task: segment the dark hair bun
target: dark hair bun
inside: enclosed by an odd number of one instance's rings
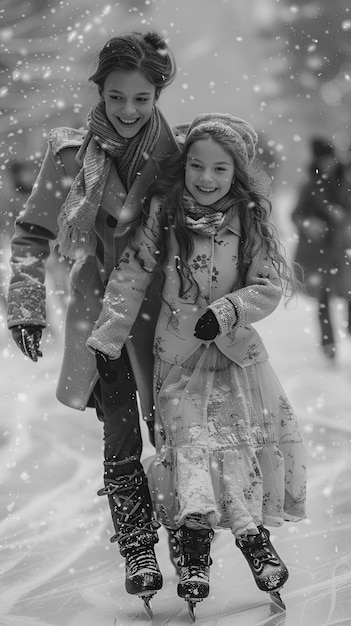
[[[150,31],[144,34],[144,41],[152,46],[155,50],[167,48],[168,47],[164,38],[155,31]]]
[[[165,52],[168,51],[168,46],[165,39],[160,35],[154,31],[150,31],[146,33],[145,32],[144,39],[145,43],[146,43],[153,47],[156,52],[158,52],[161,50]]]

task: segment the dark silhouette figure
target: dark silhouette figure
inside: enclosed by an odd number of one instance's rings
[[[337,161],[332,144],[322,138],[313,138],[311,142],[312,158],[309,167],[307,179],[300,191],[297,203],[292,213],[292,219],[298,230],[299,241],[296,252],[295,261],[302,267],[304,284],[306,293],[318,301],[318,321],[320,333],[320,344],[324,354],[329,360],[334,360],[336,355],[336,342],[331,311],[331,300],[334,295],[347,299],[348,331],[351,331],[351,276],[349,251],[351,214],[350,202],[351,198],[350,181],[347,176],[347,168]]]

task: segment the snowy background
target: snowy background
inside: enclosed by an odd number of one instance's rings
[[[160,106],[171,123],[187,121],[201,111],[227,111],[250,120],[260,133],[260,153],[273,179],[273,213],[290,257],[297,242],[288,216],[308,158],[308,138],[318,132],[333,139],[341,159],[347,160],[350,145],[351,85],[350,43],[351,13],[348,0],[328,1],[234,0],[127,0],[118,3],[56,0],[0,0],[0,197],[1,201],[0,242],[1,295],[6,293],[8,278],[8,238],[42,158],[49,128],[59,125],[81,126],[97,92],[88,82],[98,51],[110,36],[135,28],[157,28],[169,39],[179,68],[176,80],[160,98]],[[124,563],[108,540],[113,531],[105,499],[96,497],[102,474],[102,429],[92,409],[80,414],[59,404],[54,396],[62,353],[62,332],[66,299],[65,265],[51,261],[48,274],[48,327],[43,340],[44,357],[37,364],[29,363],[13,345],[5,324],[6,304],[0,300],[1,413],[0,418],[0,626],[137,626],[149,623],[140,601],[124,593]],[[351,625],[351,449],[351,337],[346,333],[345,304],[339,299],[332,303],[338,341],[336,365],[328,364],[318,350],[315,302],[301,297],[257,325],[271,354],[271,361],[297,413],[309,453],[308,520],[274,530],[272,539],[291,571],[283,593],[288,612],[282,615],[255,586],[250,572],[228,531],[217,533],[212,549],[211,597],[197,608],[197,623],[209,626],[294,626]],[[154,625],[179,626],[190,623],[185,603],[176,596],[176,578],[168,557],[165,536],[161,530],[157,553],[164,576],[164,589],[153,599]],[[146,435],[144,455],[152,454]]]

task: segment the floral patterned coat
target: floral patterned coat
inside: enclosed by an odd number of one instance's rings
[[[194,337],[194,328],[199,318],[209,307],[216,314],[221,331],[214,341],[222,352],[242,368],[269,358],[260,336],[251,324],[269,315],[277,307],[281,297],[281,281],[271,261],[258,245],[254,246],[251,264],[248,269],[244,286],[239,286],[238,265],[238,253],[240,237],[240,225],[238,216],[234,216],[231,222],[214,236],[193,233],[194,251],[189,264],[200,291],[197,301],[195,288],[183,297],[179,297],[179,279],[176,267],[178,255],[178,246],[173,234],[163,289],[163,299],[154,337],[154,353],[167,362],[181,364],[194,353],[201,343],[209,343]],[[101,350],[113,358],[118,358],[137,315],[156,262],[158,245],[158,217],[161,203],[159,199],[152,198],[147,228],[139,227],[136,236],[139,261],[131,248],[126,248],[116,269],[112,272],[106,289],[102,312],[88,341],[89,348]],[[140,271],[140,261],[145,271]]]
[[[127,195],[115,167],[111,167],[95,222],[95,230],[98,242],[95,256],[89,256],[84,260],[75,262],[70,275],[70,295],[66,318],[64,355],[57,390],[57,398],[64,404],[80,410],[85,409],[98,378],[95,359],[86,346],[87,339],[100,312],[104,290],[110,274],[126,244],[127,238],[125,224],[141,213],[141,201],[148,185],[155,176],[155,167],[153,159],[149,159]],[[39,174],[23,213],[16,222],[15,234],[12,240],[12,255],[11,260],[12,274],[8,296],[8,328],[23,324],[45,326],[45,263],[58,234],[58,216],[70,187],[81,166],[75,158],[87,132],[68,128],[59,128],[52,131],[46,154]],[[147,418],[152,414],[153,406],[152,389],[152,338],[159,308],[159,297],[151,296],[152,285],[144,300],[140,313],[135,322],[133,339],[126,344],[142,406],[143,417]],[[178,126],[173,132],[161,114],[161,133],[152,156],[160,158],[179,149],[176,138]],[[179,135],[184,131],[184,127],[179,126]]]

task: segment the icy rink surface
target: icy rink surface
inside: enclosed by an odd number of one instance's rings
[[[43,342],[44,357],[36,364],[29,362],[13,346],[5,328],[1,333],[1,366],[0,543],[0,626],[142,626],[150,623],[140,600],[127,595],[124,589],[124,563],[115,545],[109,543],[112,528],[106,499],[97,497],[96,492],[102,485],[102,431],[93,411],[77,412],[60,405],[54,395],[62,351],[62,340],[58,322],[55,337]],[[324,360],[316,345],[315,310],[313,301],[300,297],[297,304],[281,305],[276,312],[257,326],[267,345],[272,363],[299,417],[309,454],[308,517],[306,521],[271,530],[274,544],[290,569],[290,577],[282,593],[288,610],[284,614],[270,603],[267,595],[257,589],[249,569],[228,531],[217,532],[213,543],[210,598],[198,605],[196,624],[205,626],[298,626],[351,625],[351,423],[350,398],[351,376],[351,338],[345,334],[343,301],[335,301],[333,309],[339,331],[337,363],[333,366]],[[186,603],[176,595],[177,580],[169,560],[165,532],[161,530],[157,554],[164,577],[164,588],[153,598],[154,626],[190,625]],[[145,457],[153,453],[145,435]]]

